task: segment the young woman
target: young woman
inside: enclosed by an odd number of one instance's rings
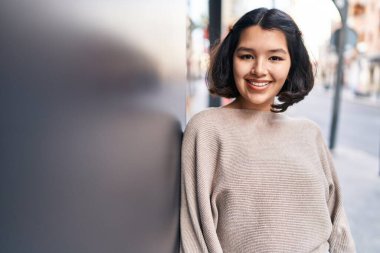
[[[236,99],[227,106],[205,110],[192,118],[186,128],[183,142],[182,157],[181,224],[181,252],[260,252],[322,253],[355,252],[355,247],[343,207],[341,193],[332,160],[319,129],[313,122],[303,119],[294,119],[282,114],[289,106],[302,100],[312,89],[314,81],[310,60],[302,39],[302,35],[292,18],[280,10],[260,8],[249,12],[240,18],[223,41],[217,46],[212,55],[208,76],[209,89],[213,94]]]

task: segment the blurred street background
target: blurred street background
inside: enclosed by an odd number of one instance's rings
[[[340,94],[337,126],[335,130],[335,143],[332,152],[342,187],[345,206],[358,252],[371,253],[380,253],[380,103],[380,2],[376,0],[348,0],[347,34],[343,57],[344,74]],[[289,13],[300,27],[313,62],[316,67],[316,83],[314,89],[304,100],[288,109],[287,114],[294,117],[306,117],[316,122],[320,127],[328,144],[331,140],[335,88],[337,84],[338,52],[337,47],[338,30],[343,26],[336,3],[330,0],[309,1],[301,0],[278,1],[221,0],[220,38],[223,38],[228,30],[239,17],[248,11],[258,7],[279,8]],[[188,0],[189,11],[187,57],[188,70],[187,103],[187,122],[194,114],[211,106],[227,104],[230,100],[210,98],[204,78],[207,68],[210,47],[213,43],[211,36],[210,25],[214,14],[209,8],[209,2],[204,0]]]

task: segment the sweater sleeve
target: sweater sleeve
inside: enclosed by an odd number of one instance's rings
[[[329,186],[329,190],[327,204],[331,219],[332,225],[332,231],[329,239],[330,249],[329,253],[356,253],[354,241],[351,234],[348,221],[345,212],[343,205],[341,189],[339,183],[337,174],[334,166],[332,157],[330,152],[324,141],[320,133],[319,137],[319,141],[321,148],[321,158],[324,169]]]
[[[180,221],[181,241],[180,252],[186,253],[201,252],[223,252],[218,239],[214,222],[214,217],[210,201],[211,197],[213,175],[216,165],[217,148],[214,144],[215,140],[211,131],[197,129],[197,125],[194,121],[188,123],[184,136],[182,147],[182,155],[181,162],[182,166],[181,181],[181,208]]]

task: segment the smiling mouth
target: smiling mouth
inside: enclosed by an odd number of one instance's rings
[[[256,82],[248,80],[247,81],[248,83],[253,86],[258,87],[263,87],[267,86],[270,82],[269,81],[267,82]]]

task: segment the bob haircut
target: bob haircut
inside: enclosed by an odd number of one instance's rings
[[[282,112],[286,111],[288,107],[302,100],[312,90],[314,83],[314,79],[313,70],[308,53],[303,42],[302,35],[298,27],[291,17],[283,11],[276,9],[258,8],[247,13],[238,20],[221,43],[219,43],[212,49],[211,54],[210,65],[207,72],[206,79],[210,93],[228,98],[235,98],[240,96],[235,83],[233,72],[233,56],[240,39],[241,32],[248,27],[257,25],[266,30],[278,30],[283,32],[286,38],[287,45],[291,60],[291,65],[288,76],[280,92],[277,94],[280,104],[272,104],[271,112]]]

